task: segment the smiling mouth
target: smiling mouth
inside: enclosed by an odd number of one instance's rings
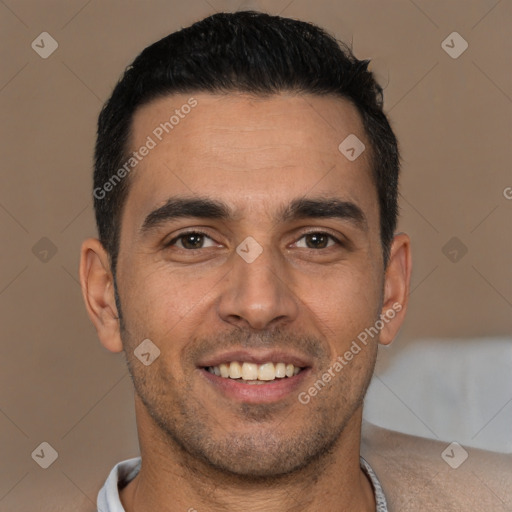
[[[297,375],[305,369],[289,363],[276,362],[268,362],[260,365],[248,362],[233,361],[220,364],[217,366],[211,366],[205,367],[205,370],[221,378],[237,380],[247,384],[263,384],[280,379],[286,379]]]

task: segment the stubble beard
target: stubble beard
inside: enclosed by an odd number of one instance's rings
[[[223,473],[227,477],[250,481],[284,478],[315,466],[322,467],[322,461],[329,457],[351,419],[362,403],[373,372],[377,350],[369,352],[351,372],[340,372],[330,384],[331,389],[324,389],[307,405],[294,404],[294,410],[302,412],[304,420],[300,425],[289,421],[288,415],[281,404],[243,404],[235,410],[242,428],[235,424],[230,428],[206,412],[198,397],[194,393],[191,382],[179,383],[170,373],[164,373],[161,366],[148,371],[149,367],[143,367],[135,357],[125,352],[135,391],[143,405],[146,413],[160,432],[160,437],[185,470],[193,468]],[[355,370],[359,370],[355,385],[354,378]],[[275,420],[281,416],[281,422]]]

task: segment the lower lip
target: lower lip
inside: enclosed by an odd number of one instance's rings
[[[309,367],[303,370],[295,376],[282,378],[271,381],[267,381],[263,384],[250,384],[244,383],[242,379],[234,379],[219,377],[203,368],[199,370],[203,377],[225,396],[231,399],[246,403],[251,403],[255,404],[276,402],[285,398],[297,391],[310,372]]]

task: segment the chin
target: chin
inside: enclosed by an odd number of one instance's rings
[[[189,439],[186,448],[192,456],[202,461],[206,466],[231,476],[237,476],[243,479],[262,479],[284,477],[301,471],[318,461],[329,452],[339,438],[340,430],[333,430],[320,432],[317,425],[313,425],[308,429],[284,437],[276,434],[276,429],[263,429],[253,434],[240,434],[232,433],[223,439]]]

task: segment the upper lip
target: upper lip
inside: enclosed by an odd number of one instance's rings
[[[209,367],[218,366],[223,363],[228,363],[233,361],[254,363],[259,365],[270,362],[278,363],[293,364],[294,366],[303,368],[312,366],[311,362],[307,357],[288,351],[274,349],[265,351],[261,350],[254,350],[240,349],[220,353],[205,358],[198,363],[198,367]]]

